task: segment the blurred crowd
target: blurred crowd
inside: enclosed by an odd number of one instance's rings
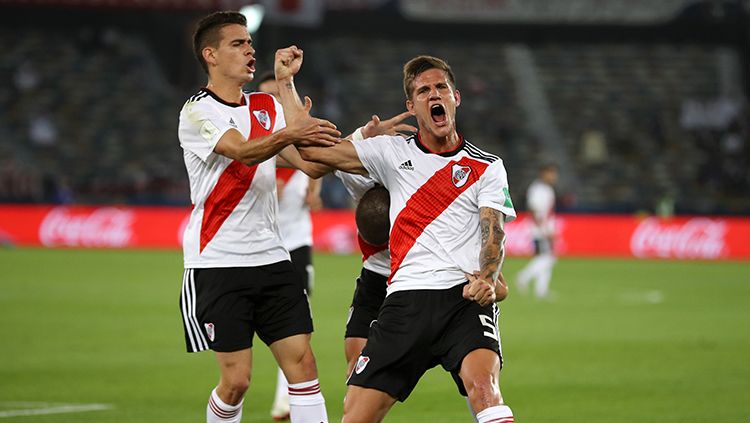
[[[737,52],[708,45],[578,44],[545,43],[521,46],[528,60],[519,65],[508,52],[520,46],[491,40],[467,43],[459,39],[408,39],[396,43],[392,39],[316,33],[304,41],[305,63],[297,88],[314,99],[314,113],[337,123],[346,133],[365,123],[373,113],[386,118],[404,110],[401,65],[416,54],[432,54],[446,59],[455,69],[463,102],[459,111],[459,129],[471,142],[502,156],[508,170],[513,195],[522,207],[523,192],[541,163],[555,160],[561,168],[561,207],[573,211],[654,211],[658,208],[685,213],[750,213],[749,111],[740,86],[727,73]],[[192,93],[174,85],[143,37],[113,28],[81,29],[12,31],[0,29],[0,43],[7,47],[0,62],[0,77],[9,82],[0,88],[0,202],[23,203],[149,204],[188,205],[189,191],[176,131],[178,109]],[[348,195],[335,178],[325,178],[322,194],[326,207],[349,207]],[[260,52],[260,71],[270,69],[272,52]],[[549,113],[550,120],[534,120],[533,113]],[[518,73],[536,76],[520,83]],[[39,54],[54,44],[54,54]],[[554,134],[549,140],[539,134]]]

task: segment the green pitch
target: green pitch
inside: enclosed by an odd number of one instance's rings
[[[501,378],[502,391],[518,422],[750,422],[748,395],[750,391],[750,263],[679,262],[569,259],[558,262],[552,284],[556,301],[540,302],[514,291],[502,307],[501,328],[506,365]],[[178,300],[182,275],[181,255],[176,252],[154,252],[7,249],[0,252],[0,422],[204,422],[206,399],[217,378],[212,353],[185,354]],[[360,260],[355,256],[315,256],[316,286],[312,301],[316,330],[313,341],[331,422],[340,420],[344,389],[343,328]],[[464,400],[458,396],[449,376],[438,368],[427,374],[406,404],[397,404],[386,422],[470,422]],[[256,339],[254,374],[244,413],[244,422],[268,422],[276,369],[266,348]],[[504,271],[510,280],[526,260],[509,260]]]

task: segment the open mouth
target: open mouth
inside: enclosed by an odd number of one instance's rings
[[[447,118],[446,113],[444,107],[440,104],[436,104],[430,107],[430,111],[433,121],[437,123],[441,123],[445,122]]]
[[[251,59],[246,65],[249,72],[253,73],[255,72],[255,68],[254,66],[256,62],[256,60],[255,59]]]

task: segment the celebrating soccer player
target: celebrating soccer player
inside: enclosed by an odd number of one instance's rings
[[[390,238],[391,267],[386,297],[376,321],[372,324],[367,342],[349,379],[344,409],[344,422],[381,421],[396,401],[404,401],[427,370],[439,364],[452,374],[460,392],[467,396],[479,422],[513,422],[512,411],[503,402],[497,379],[502,362],[497,326],[496,290],[504,255],[504,223],[516,217],[509,193],[506,173],[501,159],[476,147],[457,132],[455,117],[461,98],[450,66],[441,59],[420,55],[404,65],[404,86],[407,109],[416,115],[419,131],[414,137],[380,136],[359,141],[346,141],[329,148],[301,148],[302,156],[348,172],[368,175],[389,190],[391,227]],[[306,114],[305,109],[299,106],[284,111],[289,115]]]
[[[276,200],[275,154],[298,154],[291,145],[334,145],[340,135],[332,123],[300,113],[285,120],[281,105],[269,93],[243,93],[242,86],[254,79],[255,53],[244,16],[234,12],[217,12],[200,20],[193,38],[196,57],[208,75],[208,84],[186,102],[180,114],[179,137],[189,178],[193,207],[183,243],[185,269],[181,297],[181,307],[188,352],[212,349],[215,353],[220,373],[219,383],[209,396],[206,422],[237,422],[241,420],[243,399],[249,384],[254,332],[269,346],[289,382],[292,422],[327,422],[324,398],[321,393],[310,338],[313,326],[303,280],[295,272],[276,226]],[[295,46],[276,52],[288,65],[277,77],[285,89],[294,89],[290,79],[300,63],[290,59],[302,55]]]

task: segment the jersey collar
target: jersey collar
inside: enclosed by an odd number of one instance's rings
[[[415,138],[417,147],[425,153],[428,154],[433,154],[438,155],[444,157],[450,157],[455,155],[464,148],[465,140],[462,134],[458,133],[460,141],[459,145],[453,150],[445,152],[440,153],[434,152],[431,150],[421,142],[421,137],[418,131]]]
[[[210,95],[213,99],[220,103],[230,107],[241,107],[246,105],[245,96],[244,97],[244,92],[243,90],[243,95],[241,101],[241,103],[238,103],[228,102],[222,99],[212,91],[209,89],[205,87],[204,87],[200,90]]]

